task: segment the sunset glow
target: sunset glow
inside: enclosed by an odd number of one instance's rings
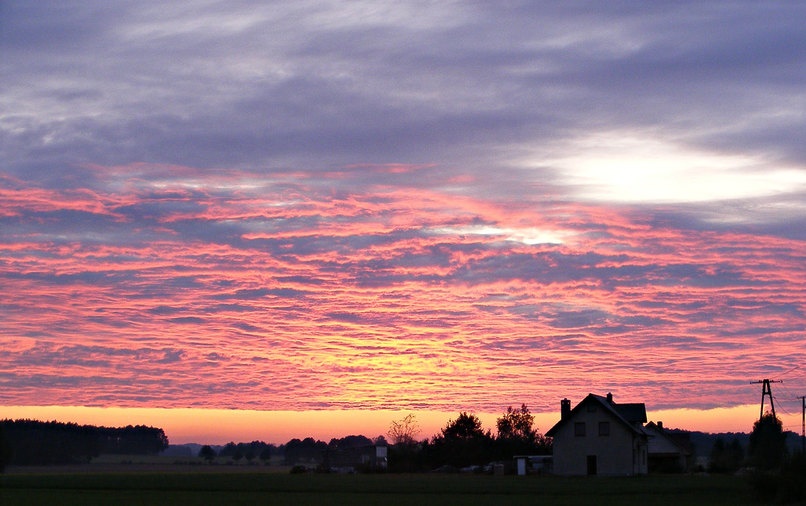
[[[802,7],[673,5],[641,13],[513,5],[497,10],[465,2],[419,5],[407,2],[346,7],[312,0],[257,7],[168,2],[157,12],[117,2],[10,4],[3,14],[4,81],[0,87],[0,402],[0,417],[70,416],[103,422],[138,423],[164,424],[173,442],[295,437],[383,433],[393,416],[416,411],[425,430],[435,430],[457,411],[481,412],[488,427],[508,405],[528,404],[545,430],[554,423],[560,399],[612,392],[624,402],[642,402],[667,425],[696,430],[749,430],[757,413],[761,378],[784,380],[773,388],[787,429],[799,431],[800,400],[806,387],[806,156],[802,148],[804,116]],[[224,418],[231,431],[215,435]]]

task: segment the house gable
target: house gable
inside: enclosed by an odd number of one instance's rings
[[[586,474],[609,475],[629,475],[646,473],[646,435],[641,428],[646,412],[643,404],[631,404],[619,405],[612,402],[612,396],[603,397],[590,394],[572,410],[565,407],[567,402],[563,402],[564,417],[545,434],[554,439],[554,473],[564,475],[582,475]],[[619,409],[622,405],[627,407],[623,410]]]

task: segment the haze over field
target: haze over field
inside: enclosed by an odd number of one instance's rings
[[[794,2],[563,2],[277,1],[261,5],[240,1],[191,0],[158,2],[6,0],[0,14],[0,406],[87,406],[117,408],[192,408],[270,411],[369,410],[497,413],[525,401],[534,412],[556,413],[563,396],[578,402],[589,392],[614,392],[617,401],[645,402],[650,410],[731,408],[759,402],[760,388],[750,380],[784,379],[773,387],[790,429],[799,430],[800,396],[806,390],[806,173],[806,5]]]

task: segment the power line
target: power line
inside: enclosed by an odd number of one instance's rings
[[[779,376],[783,376],[806,365],[806,363],[804,363],[796,366],[780,374]]]
[[[785,409],[784,409],[783,405],[779,400],[778,405],[779,409],[784,412],[785,415],[789,417],[795,416],[791,414]],[[777,398],[776,399],[777,401]]]
[[[788,400],[799,400],[800,398],[801,397],[796,396],[790,392],[782,382],[781,384],[781,388],[786,392],[787,396],[791,398],[792,399],[785,399]]]

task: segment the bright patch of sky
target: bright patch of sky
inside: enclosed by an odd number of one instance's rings
[[[560,157],[547,162],[561,173],[559,180],[570,187],[573,194],[580,198],[603,201],[665,203],[705,202],[721,200],[754,198],[803,191],[806,187],[806,170],[783,166],[775,162],[767,162],[756,156],[717,153],[694,149],[656,139],[609,133],[593,136],[572,144],[570,156]]]
[[[519,242],[526,245],[549,244],[563,244],[565,234],[552,231],[546,231],[533,228],[522,229],[504,228],[492,226],[466,226],[462,227],[442,227],[430,229],[427,231],[435,234],[465,236],[481,236],[500,237],[507,241]]]

